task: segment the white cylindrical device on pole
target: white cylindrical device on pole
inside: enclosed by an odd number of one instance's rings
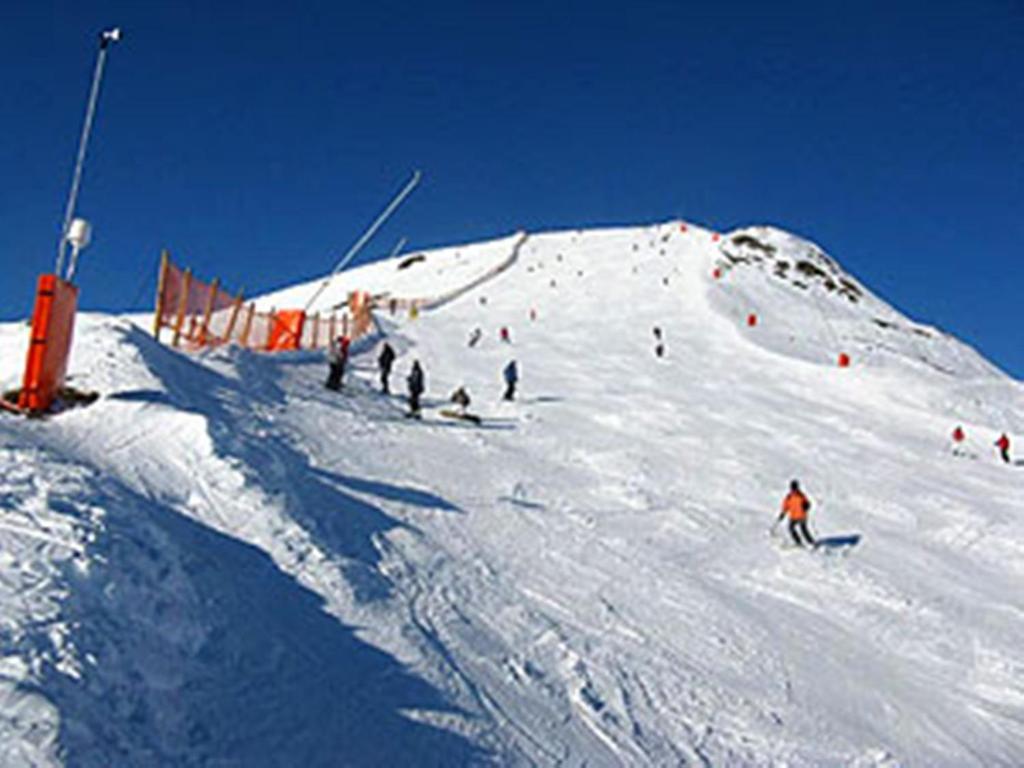
[[[71,256],[68,267],[66,278],[68,282],[72,281],[77,268],[77,263],[80,252],[91,243],[92,228],[87,220],[80,218],[75,218],[69,223],[66,241],[71,247]]]

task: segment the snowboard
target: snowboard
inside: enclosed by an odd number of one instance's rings
[[[478,425],[482,424],[482,418],[476,414],[466,413],[462,413],[458,411],[450,409],[443,409],[439,411],[440,415],[449,418],[469,422]]]

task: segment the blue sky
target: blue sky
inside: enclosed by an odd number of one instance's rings
[[[107,310],[151,306],[156,260],[163,246],[199,273],[254,294],[325,273],[415,167],[425,171],[425,183],[365,253],[367,259],[386,251],[404,234],[413,248],[489,237],[512,230],[643,223],[679,217],[721,229],[768,222],[811,237],[875,291],[908,314],[961,336],[1019,379],[1024,377],[1019,311],[1024,278],[1024,2],[814,3],[671,2],[369,3],[6,2],[0,12],[0,261],[0,318],[28,315],[36,273],[50,271],[95,52],[94,35],[106,25],[121,24],[126,38],[111,54],[79,207],[96,229],[80,273],[83,306]]]

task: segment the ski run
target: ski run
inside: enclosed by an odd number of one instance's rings
[[[96,404],[35,421],[0,415],[0,765],[397,766],[409,765],[670,766],[1020,766],[1024,760],[1024,465],[1002,462],[992,444],[1003,433],[1024,437],[1024,388],[953,337],[900,315],[809,241],[763,226],[717,235],[696,226],[670,222],[653,226],[519,235],[432,251],[400,270],[401,256],[342,273],[317,300],[325,311],[355,290],[439,299],[418,314],[378,312],[379,333],[353,343],[342,392],[327,391],[325,357],[309,352],[262,355],[227,347],[189,355],[155,342],[148,317],[79,315],[69,383],[103,395]],[[811,499],[810,526],[823,546],[811,550],[792,547],[785,522],[771,529],[793,478]],[[17,387],[29,336],[24,322],[0,325],[0,385]],[[415,359],[425,373],[422,420],[406,419],[405,379]],[[302,306],[320,284],[317,280],[262,298],[263,307]],[[385,337],[397,352],[390,396],[379,394],[377,355]],[[463,386],[480,424],[440,413]],[[514,359],[520,374],[514,400],[504,400],[503,370]],[[949,435],[960,424],[967,437],[960,456],[953,455]]]

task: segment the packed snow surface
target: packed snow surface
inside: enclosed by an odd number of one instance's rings
[[[379,334],[356,343],[343,394],[324,390],[324,359],[310,351],[270,356],[226,348],[189,356],[159,344],[131,318],[79,316],[70,383],[103,393],[98,404],[35,421],[0,416],[0,765],[416,765],[1015,766],[1024,754],[1024,465],[1001,463],[991,445],[999,433],[1024,434],[1024,389],[956,339],[902,316],[806,240],[763,226],[722,235],[675,222],[647,227],[518,235],[381,262],[343,274],[322,293],[314,309],[328,310],[356,289],[403,298],[448,298],[417,317],[379,312]],[[375,355],[385,334],[399,353],[391,385],[400,394],[413,359],[421,361],[428,379],[424,419],[406,419],[402,397],[379,394]],[[786,528],[771,529],[790,479],[799,478],[812,501],[811,522],[824,546],[813,552],[786,547]],[[16,387],[28,337],[24,324],[0,325],[0,385]],[[480,427],[440,414],[459,385],[468,389]],[[263,298],[263,306],[303,306],[318,282]],[[522,374],[517,400],[503,403],[501,369],[514,358]],[[968,435],[963,457],[950,452],[949,433],[960,423]],[[664,356],[655,356],[654,327],[663,332]]]

